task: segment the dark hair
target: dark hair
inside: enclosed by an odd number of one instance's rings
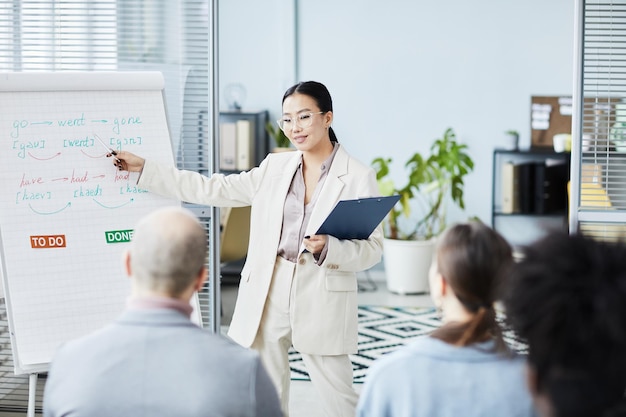
[[[325,113],[333,111],[332,100],[331,96],[327,88],[321,83],[314,81],[306,81],[295,84],[285,91],[282,102],[284,103],[285,99],[290,96],[297,93],[306,95],[315,100],[320,110]],[[331,142],[339,142],[332,127],[329,127],[329,134]]]
[[[466,310],[473,313],[473,318],[467,323],[449,322],[433,332],[431,336],[457,346],[465,346],[495,338],[497,351],[507,351],[493,304],[499,298],[502,280],[512,264],[512,249],[504,238],[491,228],[478,221],[472,221],[467,223],[456,224],[445,231],[440,237],[436,249],[435,260],[438,270]]]
[[[528,360],[536,374],[537,390],[548,397],[558,416],[599,416],[613,407],[623,407],[626,384],[626,245],[622,242],[601,242],[585,236],[556,233],[547,236],[525,249],[522,261],[512,269],[510,286],[504,298],[507,321],[519,337],[528,344]]]

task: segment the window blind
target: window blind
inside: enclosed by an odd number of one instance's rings
[[[5,0],[0,3],[0,72],[45,71],[161,71],[165,79],[165,93],[168,119],[177,165],[181,168],[208,173],[213,152],[206,118],[212,111],[212,82],[209,78],[210,41],[209,33],[212,28],[210,14],[211,0]],[[6,326],[2,326],[3,305],[0,306],[0,411],[25,411],[28,398],[28,380],[12,375],[11,351]],[[205,328],[213,328],[215,318],[210,285],[208,281],[200,295],[201,311]],[[201,217],[210,239],[211,217]],[[37,391],[37,410],[40,411],[42,386]]]
[[[575,109],[573,123],[574,147],[572,151],[572,164],[573,170],[571,190],[572,208],[570,212],[570,229],[580,231],[600,239],[613,240],[626,237],[626,0],[609,1],[595,0],[578,0],[577,4],[576,61]]]

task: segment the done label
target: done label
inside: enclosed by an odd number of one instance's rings
[[[130,230],[105,231],[106,243],[115,243],[130,242],[132,238],[133,234],[133,229],[128,229]]]

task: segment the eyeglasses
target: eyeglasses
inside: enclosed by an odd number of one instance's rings
[[[287,131],[293,129],[294,124],[302,128],[307,128],[311,126],[313,121],[313,115],[327,113],[320,110],[320,112],[312,112],[302,113],[298,115],[295,119],[288,117],[284,117],[278,120],[277,121],[278,125],[283,131]]]

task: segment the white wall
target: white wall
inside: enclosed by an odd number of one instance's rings
[[[281,109],[282,95],[287,88],[295,83],[294,58],[295,45],[294,32],[294,6],[292,0],[221,0],[219,4],[218,14],[219,18],[219,77],[221,110],[227,110],[228,106],[225,97],[225,89],[230,84],[242,84],[246,92],[246,98],[243,111],[271,110],[273,119],[278,119]]]
[[[523,146],[530,146],[530,101],[532,95],[566,95],[572,93],[573,76],[574,4],[569,0],[527,0],[523,2],[508,0],[450,0],[439,2],[416,0],[318,0],[299,2],[298,80],[312,79],[325,83],[333,95],[335,115],[334,127],[341,143],[366,164],[377,156],[393,157],[400,178],[401,168],[410,153],[427,150],[430,143],[448,127],[453,127],[460,140],[468,144],[476,165],[466,184],[466,213],[452,211],[450,220],[464,220],[467,216],[476,215],[488,223],[491,218],[492,149],[504,143],[504,130],[519,129]],[[220,2],[221,33],[220,72],[222,86],[226,80],[241,82],[248,86],[248,99],[255,108],[267,108],[277,118],[283,91],[296,80],[294,52],[288,48],[294,37],[289,12],[293,12],[292,0],[229,0]],[[245,30],[233,30],[245,22]]]

